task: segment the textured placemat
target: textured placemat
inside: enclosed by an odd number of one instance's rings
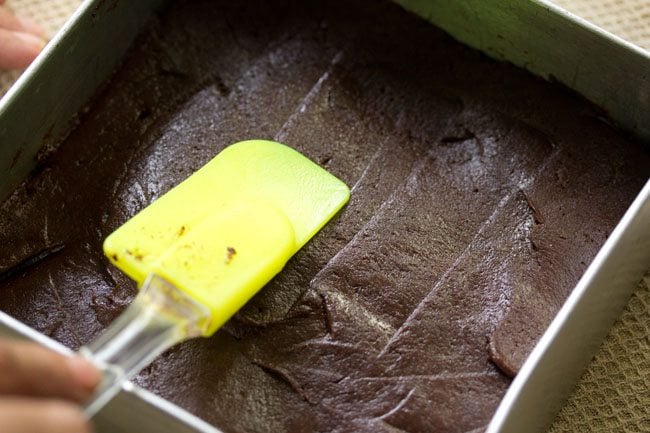
[[[30,17],[36,20],[44,29],[48,38],[52,37],[81,3],[83,0],[8,0],[5,5],[18,14]],[[0,71],[0,96],[1,98],[20,75],[22,71],[16,71],[4,72]]]
[[[550,432],[609,432],[626,431],[633,432],[650,431],[650,292],[647,283],[640,287],[633,296],[623,315],[614,327],[553,426]],[[650,50],[650,0],[552,0],[562,7],[641,47]],[[40,22],[50,38],[58,30],[82,0],[8,0],[7,5],[18,13],[31,17]],[[0,98],[19,75],[20,71],[0,72]]]
[[[549,433],[572,432],[650,432],[650,289],[650,272],[633,295],[623,314],[615,324],[585,373],[565,406],[557,417]]]

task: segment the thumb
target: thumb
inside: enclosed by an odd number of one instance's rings
[[[0,340],[0,394],[65,398],[78,401],[82,401],[88,398],[101,379],[101,374],[89,363],[80,357],[66,357],[34,344],[25,342],[5,340]]]
[[[3,28],[7,30],[30,33],[36,36],[43,37],[45,33],[42,27],[32,19],[28,17],[16,15],[7,9],[0,6],[0,28]]]

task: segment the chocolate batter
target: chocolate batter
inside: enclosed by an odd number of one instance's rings
[[[240,2],[201,0],[174,2],[152,20],[106,88],[91,103],[79,126],[0,209],[0,309],[75,349],[96,337],[131,301],[136,287],[102,257],[101,244],[106,236],[142,208],[203,165],[228,144],[250,138],[275,139],[296,148],[345,181],[353,189],[351,204],[287,264],[285,270],[213,338],[186,342],[167,352],[135,379],[138,383],[229,432],[354,431],[480,431],[488,422],[517,370],[575,283],[650,174],[650,153],[642,145],[627,140],[591,105],[570,92],[458,44],[436,28],[386,1],[282,0]]]

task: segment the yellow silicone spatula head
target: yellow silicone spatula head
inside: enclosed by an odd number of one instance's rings
[[[167,348],[187,338],[211,335],[283,268],[289,258],[334,216],[349,199],[350,192],[344,183],[299,153],[284,145],[270,141],[254,140],[232,144],[194,174],[151,204],[115,231],[105,240],[104,251],[110,261],[135,280],[142,289],[132,304],[101,336],[80,351],[104,370],[104,381],[84,411],[89,418],[117,393],[120,383],[136,373]]]
[[[207,334],[213,333],[284,266],[288,259],[312,237],[349,200],[349,190],[344,183],[293,149],[278,143],[260,140],[252,140],[231,145],[194,174],[151,204],[109,236],[104,243],[105,254],[118,267],[141,284],[150,273],[163,277],[198,302],[210,308],[212,314]]]

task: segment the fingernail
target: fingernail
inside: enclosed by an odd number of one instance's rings
[[[16,16],[16,18],[23,30],[30,33],[40,37],[44,37],[45,33],[44,29],[35,21],[31,18],[24,16]]]
[[[99,383],[101,379],[101,372],[91,363],[82,357],[76,356],[68,359],[68,366],[74,379],[76,387],[83,392],[82,393],[81,397],[88,397]]]
[[[43,39],[30,33],[18,32],[13,32],[14,37],[19,40],[23,47],[24,48],[28,48],[31,52],[32,50],[36,56],[45,46],[47,42]]]

